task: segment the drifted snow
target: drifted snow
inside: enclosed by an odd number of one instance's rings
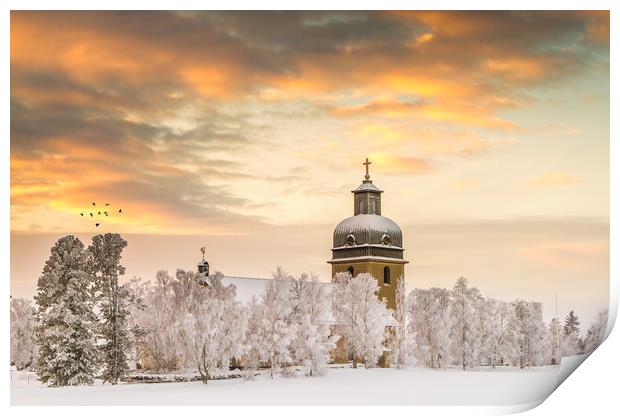
[[[454,370],[436,370],[420,368],[396,369],[330,368],[325,376],[284,378],[279,376],[271,380],[267,374],[261,374],[253,381],[238,379],[211,381],[207,385],[197,382],[154,384],[101,385],[58,388],[46,388],[36,381],[33,373],[11,372],[11,405],[18,405],[477,405],[522,406],[530,407],[547,398],[555,388],[558,380],[559,368],[550,366],[522,370],[514,368],[481,369],[468,371]]]

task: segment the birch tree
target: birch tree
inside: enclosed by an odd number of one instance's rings
[[[11,297],[10,306],[10,358],[11,364],[15,366],[17,370],[23,370],[34,366],[37,350],[34,335],[35,323],[33,303],[26,299]]]
[[[418,365],[433,368],[442,368],[449,365],[450,357],[449,351],[451,322],[450,309],[451,298],[449,290],[442,288],[432,288],[428,289],[416,289],[409,294],[409,332],[413,334],[415,343],[414,350],[414,356]]]
[[[401,275],[397,281],[396,286],[396,291],[395,295],[396,299],[396,308],[394,314],[395,323],[393,336],[392,336],[390,345],[392,350],[392,359],[397,368],[401,368],[406,363],[407,341],[407,301],[406,284],[404,276]]]
[[[193,362],[205,384],[211,379],[213,371],[217,369],[228,370],[230,360],[234,357],[239,357],[241,352],[241,342],[244,331],[243,313],[240,303],[235,300],[235,289],[233,285],[224,286],[221,281],[222,277],[221,273],[215,273],[208,277],[206,286],[200,284],[199,276],[192,273],[187,273],[183,276],[194,277],[186,283],[195,287],[186,287],[194,294],[193,298],[196,302],[187,302],[179,326],[179,335],[183,341],[189,358]]]
[[[594,321],[588,329],[584,341],[584,348],[585,352],[591,352],[595,350],[598,346],[604,340],[607,328],[608,320],[608,310],[606,309],[599,312],[596,317]]]
[[[304,273],[291,280],[290,287],[292,306],[292,320],[295,327],[295,335],[291,345],[295,362],[303,364],[306,375],[311,376],[323,374],[330,359],[330,352],[334,349],[338,337],[331,334],[330,324],[331,320],[330,307],[331,305],[326,286],[318,281],[317,277]]]
[[[384,349],[385,331],[387,325],[394,321],[384,302],[380,301],[377,295],[379,288],[377,281],[373,276],[367,273],[361,273],[351,279],[346,275],[338,275],[336,285],[333,290],[333,305],[334,317],[340,328],[344,337],[345,347],[352,358],[354,368],[356,368],[358,359],[362,360],[367,368],[375,366]]]
[[[273,378],[276,371],[292,362],[292,357],[290,351],[291,343],[295,335],[294,328],[290,323],[292,308],[289,289],[291,278],[285,271],[278,267],[272,279],[267,283],[265,292],[262,299],[263,308],[262,315],[262,322],[260,336],[262,358],[270,364],[270,376]]]
[[[467,279],[460,277],[453,288],[451,294],[452,299],[451,306],[451,323],[450,348],[453,361],[464,369],[471,368],[476,361],[479,350],[480,342],[480,330],[477,324],[477,315],[478,311],[476,309],[480,296],[478,289],[473,287],[469,287]]]

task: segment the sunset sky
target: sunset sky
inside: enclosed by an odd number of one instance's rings
[[[311,271],[328,280],[332,227],[353,212],[351,191],[363,178],[363,159],[371,158],[371,178],[383,191],[383,213],[403,227],[409,287],[450,286],[462,274],[486,294],[505,299],[520,297],[544,301],[546,318],[557,291],[562,313],[573,307],[586,323],[608,302],[609,268],[609,12],[11,12],[11,288],[14,295],[31,297],[51,244],[65,233],[79,233],[86,245],[95,232],[121,232],[129,241],[125,259],[128,274],[151,278],[158,269],[194,268],[204,243],[213,267],[229,275],[268,276],[278,263],[293,272]],[[98,229],[78,213],[87,211],[92,201],[123,209],[123,214],[107,217]]]

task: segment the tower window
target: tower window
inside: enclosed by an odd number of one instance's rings
[[[390,234],[384,233],[382,237],[382,244],[385,245],[391,246],[391,239],[389,235]]]
[[[384,284],[389,285],[390,283],[390,269],[387,265],[386,267],[385,265],[383,273],[384,275]]]
[[[354,276],[354,268],[351,266],[350,265],[347,269],[347,271],[353,278]]]
[[[348,234],[346,238],[345,245],[348,246],[352,246],[356,244],[356,240],[354,235],[352,234]]]

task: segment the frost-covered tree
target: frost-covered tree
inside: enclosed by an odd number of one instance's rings
[[[22,370],[34,366],[37,350],[34,337],[35,322],[32,301],[24,299],[11,297],[10,308],[10,358],[11,364],[15,366],[17,370]]]
[[[573,333],[580,333],[580,322],[576,314],[571,310],[565,319],[563,329],[563,333],[565,337]]]
[[[392,352],[392,356],[391,356],[393,363],[397,368],[401,368],[406,363],[407,341],[407,298],[405,278],[401,275],[396,283],[396,291],[395,295],[396,301],[396,307],[394,313],[394,318],[396,322],[391,339],[390,345]]]
[[[376,279],[368,273],[360,273],[354,278],[350,278],[350,275],[337,274],[335,286],[332,292],[333,296],[333,308],[334,318],[342,332],[346,349],[352,359],[354,368],[359,358],[363,361],[366,367],[374,367],[383,352],[386,326],[394,321],[384,302],[379,300],[377,294],[379,287]]]
[[[147,366],[157,371],[168,371],[178,369],[180,364],[180,353],[182,348],[178,333],[177,323],[178,319],[177,313],[180,308],[175,306],[174,279],[165,271],[157,271],[155,278],[155,282],[152,286],[146,282],[144,301],[146,307],[136,310],[135,324],[142,330],[138,337],[141,357]]]
[[[512,363],[516,361],[518,354],[517,324],[514,309],[510,303],[500,301],[490,298],[485,300],[485,311],[482,315],[486,317],[483,332],[483,346],[482,351],[485,356],[482,363],[489,363],[494,368],[499,364]]]
[[[517,327],[517,333],[519,349],[518,360],[519,367],[523,368],[531,366],[542,365],[544,362],[546,348],[545,341],[546,326],[542,320],[542,304],[538,302],[530,302],[523,300],[517,300],[513,302]]]
[[[290,323],[292,310],[292,306],[289,289],[291,278],[282,268],[278,267],[271,280],[267,283],[265,291],[262,298],[262,322],[260,334],[261,346],[261,358],[269,363],[270,367],[270,374],[273,379],[275,371],[284,367],[291,363],[292,359],[290,351],[291,343],[295,335],[295,329]]]
[[[294,360],[304,366],[306,375],[311,376],[323,374],[330,359],[330,353],[336,345],[337,337],[332,335],[330,327],[331,319],[330,309],[331,305],[326,286],[318,281],[317,277],[302,273],[297,278],[293,278],[290,283],[290,296],[292,303],[292,323],[295,335],[291,345]]]
[[[589,328],[587,332],[586,336],[584,340],[584,352],[593,352],[604,339],[606,333],[608,321],[608,311],[607,309],[598,313],[594,321]]]
[[[408,307],[409,323],[409,332],[413,335],[414,341],[413,352],[417,365],[433,368],[442,368],[449,365],[449,348],[451,323],[450,308],[451,299],[449,290],[441,288],[431,288],[429,289],[415,289],[409,295]]]
[[[246,325],[243,343],[243,362],[245,370],[245,377],[249,379],[255,378],[256,371],[259,367],[261,359],[261,349],[262,345],[261,341],[263,320],[262,322],[263,310],[263,304],[253,295],[246,309]]]
[[[38,281],[37,292],[35,297],[37,326],[35,333],[39,352],[36,365],[36,372],[42,382],[54,386],[93,384],[97,359],[97,352],[95,341],[93,302],[91,294],[92,290],[92,283],[86,270],[87,258],[82,242],[74,236],[65,236],[56,242],[44,267],[43,272]]]
[[[450,310],[451,321],[450,340],[450,350],[453,362],[464,370],[471,367],[477,362],[481,341],[481,333],[479,325],[477,308],[480,300],[480,294],[477,288],[473,287],[469,287],[467,279],[460,277],[454,286],[451,292],[451,298],[452,300]]]
[[[129,313],[128,318],[128,327],[130,331],[131,343],[130,341],[131,349],[129,355],[129,359],[137,369],[141,368],[141,357],[145,333],[145,329],[141,324],[144,318],[146,306],[146,300],[148,292],[151,288],[150,282],[143,282],[139,277],[134,277],[128,281],[125,285],[128,294],[127,303],[127,309]]]
[[[92,238],[92,243],[88,248],[89,255],[88,268],[95,285],[95,293],[97,308],[99,312],[99,333],[101,354],[103,362],[102,380],[115,385],[129,370],[127,362],[131,346],[131,335],[128,326],[128,305],[129,291],[119,282],[119,278],[124,275],[125,269],[121,264],[122,251],[128,244],[119,234],[107,233],[103,235],[97,235]]]
[[[228,369],[230,360],[234,357],[239,357],[241,353],[241,342],[244,332],[243,311],[240,303],[235,300],[235,289],[234,285],[224,286],[221,280],[223,276],[219,273],[215,273],[207,278],[207,285],[201,285],[198,275],[188,272],[182,276],[193,277],[193,278],[183,282],[194,287],[184,287],[194,294],[193,300],[201,299],[197,302],[188,302],[184,304],[185,310],[179,323],[179,335],[185,346],[189,359],[199,371],[203,383],[207,383],[214,369]]]
[[[565,319],[563,329],[561,344],[561,352],[562,356],[573,356],[582,352],[582,341],[580,335],[580,321],[572,309]]]

